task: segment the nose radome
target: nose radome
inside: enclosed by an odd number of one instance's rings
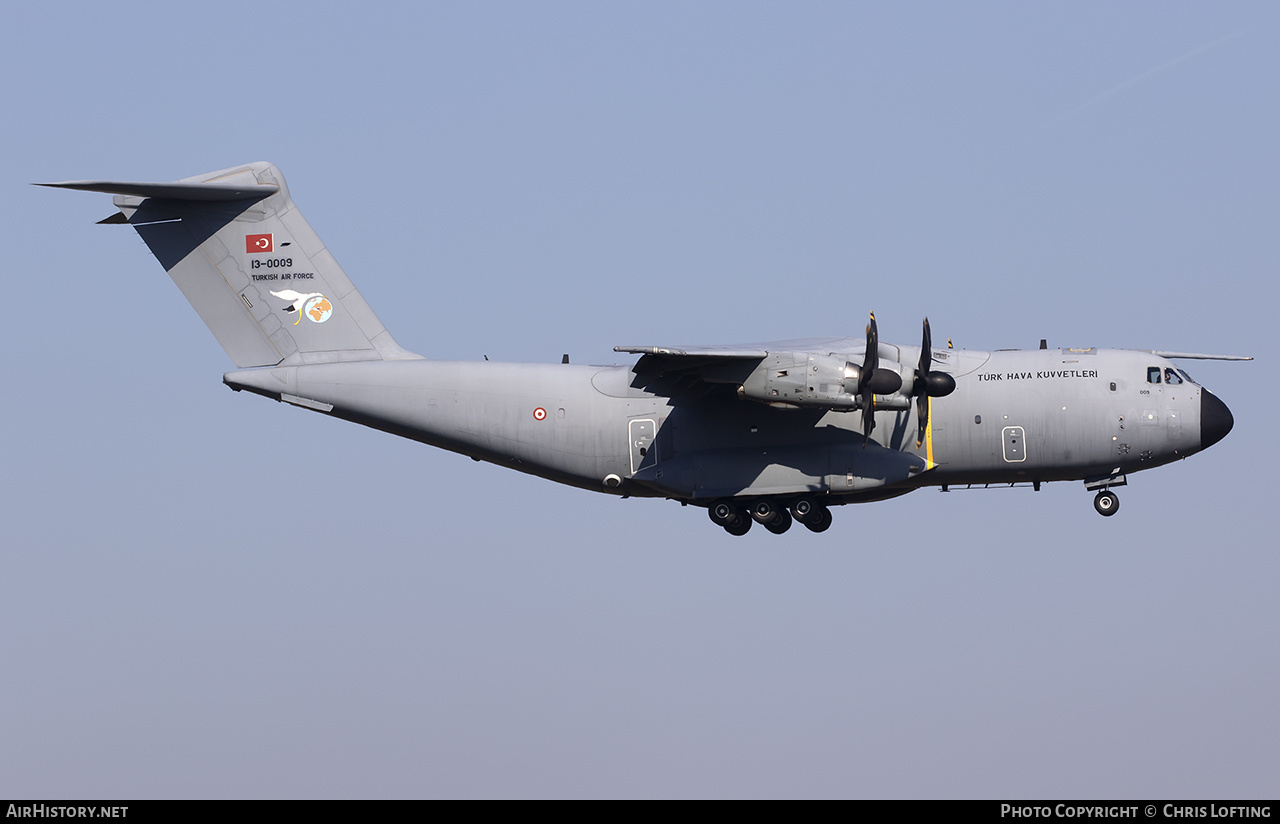
[[[1201,401],[1201,449],[1207,448],[1221,440],[1229,433],[1233,426],[1234,422],[1233,416],[1227,406],[1218,398],[1206,389],[1203,389]]]

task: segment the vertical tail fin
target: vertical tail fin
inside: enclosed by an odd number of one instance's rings
[[[326,362],[417,358],[398,346],[292,202],[283,176],[274,164],[257,162],[168,183],[73,181],[41,185],[114,194],[119,212],[102,223],[131,223],[239,368]]]

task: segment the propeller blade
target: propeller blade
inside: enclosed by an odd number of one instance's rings
[[[864,400],[862,412],[862,418],[864,437],[863,450],[865,448],[875,427],[874,414],[874,395],[870,395]]]
[[[917,448],[922,444],[927,430],[929,415],[929,398],[934,397],[945,397],[956,389],[955,377],[945,372],[931,370],[932,361],[931,328],[926,317],[923,326],[923,339],[919,363],[915,375],[916,382],[911,391],[916,397],[918,424]],[[948,338],[948,348],[951,348],[951,342]]]
[[[878,332],[873,311],[870,315],[870,321],[866,328],[866,346],[862,368],[859,377],[859,392],[862,402],[862,419],[864,438],[864,450],[875,426],[874,417],[874,394],[871,387],[878,364]]]
[[[932,358],[931,351],[931,331],[929,322],[927,316],[923,323],[923,338],[921,351],[917,373],[917,380],[922,379],[927,376],[930,370]]]
[[[866,345],[863,363],[859,378],[859,392],[862,393],[866,391],[874,376],[875,371],[878,367],[878,332],[874,313],[870,313],[870,323],[866,327]]]
[[[916,396],[916,402],[918,423],[917,434],[917,449],[923,444],[928,422],[928,376],[932,361],[931,346],[931,329],[927,316],[923,322],[923,336],[920,356],[915,376],[916,382],[914,389]]]

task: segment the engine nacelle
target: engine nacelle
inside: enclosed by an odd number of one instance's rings
[[[911,397],[900,392],[896,392],[888,395],[880,395],[878,394],[874,396],[874,407],[877,411],[888,410],[898,410],[896,411],[908,410],[912,408],[913,402]]]
[[[856,369],[843,358],[799,353],[778,353],[767,356],[739,387],[739,397],[772,404],[782,404],[800,407],[816,407],[848,411],[859,408],[857,396],[847,391],[845,382],[852,368],[856,377]]]
[[[842,357],[825,355],[807,355],[803,353],[780,353],[767,356],[739,387],[739,397],[776,405],[849,411],[861,409],[861,400],[857,391],[862,367]],[[907,398],[905,407],[894,401],[900,399],[903,368],[899,364],[882,362],[872,379],[869,390],[876,395],[876,407],[886,409],[909,408],[910,402]]]

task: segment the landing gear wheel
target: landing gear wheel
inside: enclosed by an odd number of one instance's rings
[[[833,517],[829,509],[822,507],[819,514],[811,515],[808,520],[804,521],[804,526],[813,532],[820,533],[829,529],[833,521]]]
[[[779,517],[773,522],[764,524],[765,528],[772,533],[777,534],[783,534],[792,526],[793,520],[792,515],[785,509],[778,509]]]
[[[1094,500],[1095,509],[1103,516],[1109,517],[1115,514],[1119,508],[1119,500],[1117,495],[1109,490],[1102,490],[1097,495]]]
[[[735,523],[745,517],[745,513],[737,507],[725,501],[721,501],[711,505],[708,509],[708,514],[711,520],[718,525],[724,527]]]
[[[819,514],[818,510],[822,508],[820,504],[809,498],[801,498],[792,504],[791,509],[792,514],[796,520],[802,523],[817,518]]]
[[[803,524],[812,531],[817,532],[825,531],[831,524],[831,514],[825,505],[810,498],[801,498],[792,504],[791,512],[795,520]]]
[[[752,505],[750,511],[751,517],[763,525],[768,525],[779,521],[785,510],[780,507],[772,500],[764,499],[756,502]]]
[[[748,517],[742,517],[736,523],[730,524],[724,526],[725,531],[732,535],[739,536],[745,535],[751,528],[753,523],[752,519]]]

